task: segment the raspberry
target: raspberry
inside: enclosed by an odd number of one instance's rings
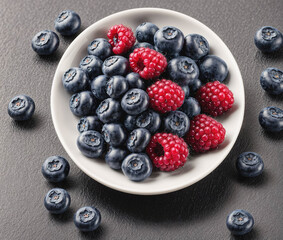
[[[196,152],[204,152],[215,148],[224,141],[226,131],[222,125],[222,124],[218,122],[212,118],[204,114],[202,114],[195,116],[192,120],[191,119],[189,132],[185,135],[185,140],[192,149]]]
[[[152,161],[154,165],[162,171],[173,171],[183,166],[186,162],[189,151],[187,145],[184,140],[176,135],[169,133],[157,133],[152,137],[150,142],[147,147],[146,151]]]
[[[136,40],[133,31],[129,28],[128,28],[121,24],[117,25],[115,25],[110,28],[107,34],[108,39],[109,37],[109,42],[113,48],[112,50],[114,54],[119,54],[126,53],[134,44]]]
[[[209,82],[207,83],[198,90],[196,94],[196,98],[199,102],[201,106],[203,112],[209,114],[213,116],[217,116],[221,115],[229,109],[231,108],[234,102],[233,94],[225,84],[221,84],[218,80],[213,82]]]
[[[154,84],[147,88],[147,92],[150,99],[150,107],[155,110],[161,113],[165,113],[170,111],[174,111],[178,108],[182,106],[184,100],[185,94],[183,90],[179,85],[175,83],[170,80],[163,79],[154,83]]]
[[[130,65],[133,72],[137,72],[142,78],[146,79],[150,79],[155,78],[161,75],[164,71],[167,66],[167,61],[165,57],[160,53],[154,50],[147,48],[137,48],[130,54],[129,59]]]

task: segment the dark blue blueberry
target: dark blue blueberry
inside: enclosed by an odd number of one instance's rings
[[[185,94],[185,99],[187,99],[190,95],[190,88],[188,86],[184,85],[183,87],[182,85],[182,88]]]
[[[135,88],[131,89],[123,96],[121,103],[121,106],[125,112],[129,114],[130,115],[137,115],[143,112],[148,108],[149,104],[149,98],[147,94],[144,90]]]
[[[74,223],[79,230],[84,232],[88,232],[93,231],[98,228],[101,222],[101,216],[100,211],[97,209],[98,208],[86,206],[88,207],[83,207],[78,210],[77,211],[74,216]]]
[[[116,148],[112,146],[110,146],[109,149],[110,150],[106,153],[105,158],[106,163],[113,169],[117,169],[115,170],[121,169],[122,162],[126,157],[128,155],[128,151],[124,149],[120,148]]]
[[[126,129],[130,132],[136,128],[136,120],[137,116],[129,115],[127,115],[124,121],[124,125]]]
[[[262,127],[266,130],[272,132],[278,132],[283,131],[283,110],[277,107],[276,107],[270,106],[272,107],[267,107],[263,109],[262,110],[259,115],[259,122]]]
[[[101,132],[103,124],[96,115],[92,116],[89,116],[81,118],[77,126],[78,131],[81,133],[85,131],[91,130],[95,130],[96,131]]]
[[[61,12],[55,21],[55,28],[57,32],[64,36],[69,36],[73,35],[77,33],[81,25],[81,21],[80,16],[75,12],[70,10],[66,10]]]
[[[105,142],[106,142],[112,146],[117,147],[121,146],[126,140],[127,139],[127,135],[126,131],[121,124],[113,123],[107,123],[109,124],[104,124],[102,130],[102,134],[104,138]]]
[[[184,113],[180,111],[172,111],[174,112],[170,112],[164,119],[164,130],[167,132],[172,133],[179,136],[179,137],[183,137],[187,131],[188,131],[190,126],[190,122],[188,116]]]
[[[207,55],[208,55],[209,51],[209,44],[207,40],[202,36],[198,34],[190,34],[185,37],[184,49],[183,49],[186,56],[194,60],[198,60]]]
[[[127,141],[127,147],[130,152],[139,153],[144,151],[150,141],[151,137],[151,135],[149,131],[147,129],[143,128],[138,128],[134,130],[130,133],[130,134]]]
[[[233,212],[228,215],[226,222],[227,227],[231,232],[232,234],[237,235],[243,235],[251,231],[253,227],[254,223],[254,220],[251,214],[248,212],[247,211],[238,209],[239,210],[234,210]]]
[[[73,93],[77,93],[89,89],[89,80],[87,75],[84,70],[80,69],[82,68],[73,67],[73,68],[68,69],[64,74],[62,78],[63,85],[68,92]]]
[[[125,76],[128,72],[129,68],[129,64],[128,60],[124,57],[122,56],[116,55],[108,58],[103,62],[102,69],[103,74],[107,75],[108,76],[113,76],[118,75]]]
[[[136,117],[136,127],[143,128],[144,128],[150,131],[151,134],[154,134],[160,128],[161,124],[161,120],[160,115],[156,112],[150,109],[142,113]]]
[[[92,158],[97,158],[101,156],[105,149],[105,144],[104,140],[102,136],[99,132],[93,130],[89,130],[80,134],[80,135],[77,140],[77,145],[79,149],[82,153],[84,155],[87,157]]]
[[[140,48],[147,48],[154,49],[154,46],[149,43],[145,42],[139,42],[141,43],[136,43],[130,50],[129,52],[132,53],[135,49]]]
[[[129,88],[137,88],[145,90],[146,86],[145,88],[145,84],[144,82],[138,73],[137,73],[131,72],[133,73],[130,73],[126,75],[126,79],[129,85]]]
[[[195,92],[201,87],[202,83],[199,79],[195,79],[195,80],[190,82],[189,85],[190,90],[193,92]]]
[[[80,117],[90,115],[95,113],[96,101],[95,97],[93,95],[90,91],[82,91],[82,92],[74,94],[70,99],[70,108],[73,114]]]
[[[178,29],[174,27],[170,26],[165,26],[157,31],[154,36],[154,44],[157,49],[162,52],[167,53],[164,55],[172,55],[177,54],[182,50],[184,42],[184,36],[182,32]]]
[[[280,69],[276,68],[266,68],[261,74],[260,81],[262,88],[270,94],[279,95],[283,93],[283,73]]]
[[[50,55],[56,51],[59,45],[59,38],[57,34],[52,31],[46,30],[42,31],[41,31],[34,36],[32,40],[32,48],[37,54],[42,55]]]
[[[93,79],[90,84],[91,90],[93,94],[97,99],[102,100],[103,100],[109,97],[107,94],[106,90],[106,86],[107,82],[109,79],[110,78],[105,75],[100,75]]]
[[[180,111],[184,112],[188,117],[190,119],[191,119],[195,116],[200,114],[201,110],[200,104],[199,103],[195,98],[191,97],[190,97],[186,99],[185,99],[183,104],[181,108],[180,107]]]
[[[176,82],[181,86],[186,85],[193,81],[199,77],[199,70],[197,65],[194,60],[191,59],[187,57],[180,56],[180,57],[175,58],[168,62],[167,71],[170,77],[170,79]]]
[[[123,113],[121,107],[120,102],[110,98],[103,100],[98,107],[96,111],[96,113],[99,119],[104,123],[116,122],[119,121]]]
[[[17,121],[20,121],[29,120],[32,116],[35,110],[35,104],[33,100],[33,99],[26,95],[20,95],[16,96],[9,102],[8,107],[8,113],[10,116],[12,118]]]
[[[135,32],[136,40],[141,43],[144,42],[151,43],[149,44],[154,44],[154,37],[155,33],[160,29],[154,24],[149,22],[144,22],[137,27]]]
[[[69,174],[70,166],[68,162],[65,158],[58,156],[52,156],[48,158],[44,161],[44,162],[41,170],[44,177],[50,182],[60,182],[64,180],[68,175]]]
[[[236,167],[240,175],[244,176],[245,177],[255,177],[259,175],[263,172],[264,166],[263,160],[262,159],[260,155],[254,152],[244,152],[238,156],[236,163]]]
[[[96,77],[102,74],[102,66],[103,62],[97,57],[93,55],[89,55],[85,57],[81,60],[79,67],[84,70],[87,74],[90,80],[91,80]]]
[[[127,176],[130,180],[139,182],[144,180],[151,175],[152,171],[152,165],[151,161],[147,155],[142,153],[133,153],[129,155],[123,160],[121,168],[125,176]]]
[[[107,81],[106,88],[106,93],[107,93],[109,97],[114,98],[118,98],[122,96],[129,88],[129,86],[128,81],[124,78],[126,77],[120,76],[113,76]]]
[[[104,61],[104,60],[112,55],[112,49],[111,45],[106,39],[102,38],[96,38],[90,43],[87,49],[89,55],[93,55],[98,57],[102,60]]]
[[[264,26],[256,32],[254,39],[255,44],[258,49],[265,53],[272,53],[282,49],[283,45],[283,37],[280,31],[277,29],[273,27],[269,26]]]
[[[223,82],[226,78],[228,74],[228,69],[227,65],[224,60],[214,55],[208,55],[206,56],[200,60],[199,64],[200,78],[203,82],[212,81],[216,81]]]
[[[69,208],[71,201],[71,199],[69,193],[65,190],[61,188],[53,188],[47,193],[44,199],[44,205],[49,212],[53,214],[59,214],[63,213]]]

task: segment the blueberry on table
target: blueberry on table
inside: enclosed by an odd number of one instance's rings
[[[144,81],[142,79],[138,73],[132,72],[126,75],[126,79],[129,85],[129,88],[136,88],[143,89],[144,91],[145,87],[146,89]]]
[[[106,98],[108,99],[103,100],[100,104],[96,110],[96,113],[98,117],[103,123],[118,122],[120,119],[123,113],[120,103],[120,102],[111,98]]]
[[[53,188],[47,193],[44,199],[44,205],[49,212],[53,214],[59,214],[63,213],[69,208],[71,201],[71,199],[69,193],[65,190],[61,188]]]
[[[201,111],[201,108],[199,103],[195,98],[191,97],[188,97],[190,98],[185,99],[183,104],[181,108],[180,107],[180,111],[184,112],[188,117],[190,119],[191,119],[195,116],[199,115]]]
[[[96,77],[102,74],[102,72],[101,70],[103,62],[97,57],[93,55],[88,55],[82,59],[79,65],[80,68],[84,70],[87,74],[90,80],[91,80]]]
[[[121,169],[122,162],[126,157],[128,155],[128,151],[122,148],[118,148],[111,146],[110,146],[108,151],[105,156],[105,162],[113,169],[117,169],[115,170]]]
[[[248,212],[244,210],[238,209],[239,210],[234,210],[233,212],[229,214],[226,220],[226,224],[228,229],[230,230],[232,234],[237,235],[243,235],[251,231],[253,227],[254,223],[254,220],[251,214]]]
[[[198,60],[207,55],[208,55],[209,51],[209,44],[207,40],[202,36],[198,34],[190,34],[185,37],[184,47],[183,49],[186,56],[194,60]]]
[[[96,38],[89,44],[87,50],[89,55],[93,55],[99,58],[104,61],[104,60],[112,55],[112,49],[111,45],[106,39],[102,38]]]
[[[100,75],[98,76],[92,80],[90,84],[91,90],[93,94],[97,99],[102,100],[103,100],[109,97],[107,94],[106,90],[106,86],[107,82],[109,79],[110,78],[105,75]]]
[[[195,92],[202,86],[202,82],[198,79],[194,79],[196,80],[190,81],[188,85],[191,91],[192,92],[194,93]]]
[[[151,161],[147,155],[142,153],[132,153],[126,157],[122,163],[122,170],[125,176],[127,176],[130,180],[138,182],[144,180],[150,176],[152,172],[152,163]]]
[[[88,116],[81,118],[77,126],[78,131],[81,133],[85,131],[91,130],[95,130],[96,131],[101,132],[103,124],[96,115],[92,116]]]
[[[80,231],[87,232],[93,231],[98,228],[101,222],[101,216],[100,212],[97,208],[88,206],[78,209],[74,216],[74,223],[75,225]]]
[[[67,160],[64,158],[60,156],[50,156],[52,157],[48,157],[44,162],[41,170],[44,177],[50,182],[60,182],[64,180],[65,180],[68,175],[70,170],[70,166]]]
[[[261,51],[265,53],[273,53],[283,48],[283,36],[281,32],[277,29],[271,26],[264,26],[257,31],[254,37],[254,42],[257,48]]]
[[[33,99],[26,95],[20,95],[13,97],[13,99],[9,102],[8,107],[8,113],[10,116],[12,118],[17,121],[22,121],[29,120],[32,116],[35,110],[35,104],[33,100]]]
[[[81,25],[81,21],[80,16],[75,12],[70,10],[66,10],[61,12],[55,21],[55,28],[57,32],[64,36],[69,36],[73,35],[77,33]]]
[[[119,75],[124,76],[128,73],[129,67],[129,61],[125,57],[117,55],[107,58],[103,63],[102,68],[103,75],[104,74],[108,76],[112,76]]]
[[[143,152],[147,146],[150,141],[151,137],[151,135],[149,131],[147,129],[143,128],[138,128],[134,130],[130,133],[130,134],[127,141],[127,147],[130,152],[137,153]]]
[[[271,94],[278,95],[283,93],[283,71],[277,68],[266,68],[261,74],[260,79],[260,83],[263,89],[267,92]]]
[[[188,116],[184,113],[180,111],[172,111],[174,112],[170,112],[164,119],[164,128],[165,132],[172,133],[179,136],[179,137],[183,137],[188,130],[189,130],[190,122]]]
[[[240,154],[237,159],[236,162],[236,167],[240,175],[244,177],[255,177],[259,175],[263,172],[264,166],[263,160],[262,159],[260,155],[254,152],[245,152],[241,154]]]
[[[160,115],[156,112],[150,109],[148,109],[148,110],[140,114],[136,117],[136,124],[135,122],[136,127],[140,128],[144,128],[148,130],[152,134],[156,132],[157,132],[161,125],[161,120]]]
[[[277,107],[271,106],[272,107],[267,107],[261,110],[260,114],[259,115],[259,122],[262,127],[266,130],[272,132],[278,132],[283,131],[283,110]]]
[[[73,94],[70,99],[70,109],[74,115],[82,117],[83,116],[87,116],[95,113],[96,101],[95,97],[93,95],[90,91],[81,91],[83,92]]]
[[[80,68],[74,67],[69,69],[64,73],[64,74],[62,78],[63,85],[68,92],[73,94],[76,93],[89,89],[89,80],[87,75],[85,71]]]
[[[146,42],[152,44],[154,44],[154,36],[155,34],[159,29],[156,25],[150,22],[144,22],[137,27],[135,32],[136,40],[141,43]]]
[[[80,135],[77,140],[77,145],[79,149],[82,153],[84,155],[87,157],[92,158],[97,158],[101,156],[105,149],[105,144],[104,140],[102,136],[99,132],[93,130],[89,130],[80,134]]]
[[[121,146],[126,140],[127,139],[127,135],[126,131],[122,125],[120,124],[114,123],[110,123],[108,124],[104,124],[102,130],[102,134],[104,138],[105,142],[106,142],[112,146],[117,147]]]
[[[56,51],[59,45],[59,38],[57,34],[52,31],[46,30],[44,30],[39,32],[33,37],[32,42],[32,48],[37,54],[42,55],[50,55]]]
[[[106,88],[106,93],[107,93],[109,97],[114,98],[116,99],[120,97],[128,90],[129,86],[128,81],[124,78],[126,77],[120,76],[113,76],[107,81]]]

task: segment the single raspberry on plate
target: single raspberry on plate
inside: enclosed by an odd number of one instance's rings
[[[110,28],[107,34],[108,39],[109,37],[109,42],[113,48],[112,50],[114,54],[122,54],[127,52],[134,44],[136,40],[136,39],[132,30],[129,28],[121,24],[117,25],[115,25]]]
[[[155,82],[154,84],[147,88],[147,92],[150,99],[150,107],[155,110],[161,113],[164,113],[177,110],[177,108],[181,107],[184,101],[185,94],[183,90],[178,84],[173,82],[170,80],[163,79]]]
[[[146,79],[150,79],[155,78],[161,75],[164,71],[167,66],[167,61],[165,57],[160,53],[156,51],[149,48],[137,48],[130,54],[129,59],[130,65],[133,72],[137,72],[142,78]]]
[[[234,100],[233,94],[226,85],[219,82],[220,81],[215,81],[213,82],[209,82],[207,83],[198,90],[196,94],[196,98],[199,102],[201,106],[203,112],[209,114],[213,116],[217,116],[221,115],[232,107]]]
[[[204,114],[202,114],[195,116],[190,122],[190,128],[188,132],[185,136],[185,140],[190,147],[196,152],[204,152],[215,148],[224,141],[225,137],[226,130],[224,128],[221,123],[218,122],[212,118]]]
[[[148,145],[146,150],[148,155],[152,161],[154,165],[162,171],[173,171],[183,166],[187,159],[189,152],[187,145],[184,140],[176,135],[169,133],[156,133],[151,139],[150,143]]]

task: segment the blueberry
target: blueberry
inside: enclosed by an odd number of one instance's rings
[[[183,49],[186,56],[194,60],[198,60],[207,55],[208,55],[209,51],[209,44],[207,40],[202,36],[198,34],[190,34],[185,37],[184,49],[183,47]]]
[[[49,212],[53,214],[59,214],[63,213],[69,208],[71,201],[71,199],[69,193],[65,190],[61,188],[53,188],[47,193],[44,199],[44,205]]]
[[[127,115],[124,121],[124,125],[125,127],[129,132],[135,129],[136,127],[136,120],[137,116],[129,115]]]
[[[77,93],[72,95],[70,99],[70,108],[73,114],[80,117],[90,115],[94,113],[95,111],[96,104],[96,100],[92,93],[89,91],[83,91],[79,93]]]
[[[201,108],[199,103],[195,98],[191,97],[188,97],[190,98],[185,99],[183,104],[181,108],[180,107],[180,111],[184,112],[188,117],[190,119],[191,119],[195,116],[199,115],[201,111]]]
[[[50,55],[56,51],[59,45],[59,38],[57,34],[52,31],[46,30],[38,32],[33,38],[32,41],[32,48],[37,54],[42,55]]]
[[[147,48],[154,49],[154,46],[152,44],[145,42],[139,42],[141,43],[136,43],[130,50],[129,52],[132,53],[135,49],[140,48]]]
[[[108,58],[103,62],[102,69],[103,74],[107,75],[108,76],[113,76],[118,75],[125,76],[128,72],[129,68],[129,64],[128,60],[124,57],[122,56],[116,55]]]
[[[144,90],[135,88],[131,89],[123,96],[121,103],[121,107],[122,107],[124,111],[130,115],[137,115],[141,113],[147,109],[149,105],[149,98],[147,94]]]
[[[149,142],[151,138],[151,134],[150,133],[147,129],[143,128],[138,128],[134,130],[133,130],[130,134],[127,141],[127,147],[130,152],[139,153],[144,151]]]
[[[81,21],[80,16],[75,12],[70,10],[66,10],[61,12],[55,21],[55,28],[57,32],[64,36],[69,36],[73,35],[77,33],[81,25]]]
[[[181,86],[186,85],[193,81],[199,77],[199,70],[197,64],[191,59],[187,57],[180,56],[169,61],[167,68],[168,73],[170,77],[170,79],[176,82]]]
[[[103,124],[96,115],[92,116],[88,116],[81,118],[77,126],[78,131],[81,133],[85,131],[92,130],[94,130],[98,132],[101,132]]]
[[[80,134],[80,135],[77,140],[77,145],[79,149],[82,153],[84,155],[87,157],[93,158],[97,158],[101,156],[105,149],[105,144],[104,140],[102,136],[99,132],[93,130],[89,130]]]
[[[110,98],[103,100],[98,107],[96,111],[96,113],[99,119],[104,123],[116,122],[119,121],[123,113],[121,107],[120,102]]]
[[[283,45],[283,37],[280,31],[273,27],[269,26],[264,26],[256,32],[254,39],[255,44],[258,49],[265,53],[272,53],[282,49]]]
[[[142,113],[136,117],[136,127],[143,128],[144,128],[150,131],[151,134],[155,133],[160,127],[161,125],[161,120],[160,115],[156,112],[150,109]]]
[[[208,55],[206,56],[200,60],[199,65],[200,76],[201,80],[205,82],[210,81],[216,81],[223,82],[226,78],[228,74],[228,68],[226,63],[225,62],[225,61],[218,57],[213,55]]]
[[[41,170],[44,177],[50,182],[60,182],[64,180],[68,175],[69,174],[70,166],[68,162],[65,158],[58,156],[50,156],[52,157],[48,157],[44,162]]]
[[[173,133],[174,134],[180,136],[178,137],[183,137],[188,130],[189,130],[190,122],[188,116],[184,113],[180,111],[172,111],[174,112],[170,112],[164,119],[164,128],[165,132]]]
[[[144,180],[151,175],[152,171],[152,165],[151,161],[147,155],[142,153],[133,153],[129,155],[123,160],[121,168],[125,176],[127,176],[130,180],[139,182]]]
[[[107,82],[109,79],[110,78],[105,75],[100,75],[93,79],[90,84],[91,90],[93,94],[96,98],[100,100],[104,100],[104,99],[108,98],[108,96],[106,90],[106,86]]]
[[[190,94],[190,90],[188,86],[184,85],[183,87],[182,85],[182,88],[185,94],[185,99],[187,99],[188,98]]]
[[[105,160],[108,165],[113,169],[117,169],[115,170],[121,169],[122,162],[128,154],[128,151],[124,149],[120,148],[116,148],[112,146],[110,146],[108,151],[105,156]]]
[[[233,212],[228,215],[226,222],[227,227],[231,232],[232,234],[237,235],[243,235],[251,231],[253,227],[254,223],[254,220],[251,214],[248,212],[247,211],[238,209],[239,210],[234,210]]]
[[[113,123],[107,123],[109,124],[104,124],[102,130],[102,134],[104,138],[105,142],[106,142],[112,146],[117,147],[121,146],[126,140],[127,139],[127,135],[125,130],[121,124]]]
[[[26,95],[20,95],[13,97],[13,99],[9,102],[8,107],[8,113],[10,116],[12,118],[17,121],[20,121],[29,120],[32,116],[35,110],[35,104],[32,98]]]
[[[101,216],[100,212],[97,208],[93,207],[85,206],[87,207],[83,207],[78,210],[77,211],[74,216],[74,223],[75,225],[80,231],[87,232],[93,231],[98,228],[101,222]]]
[[[202,83],[199,79],[196,79],[194,80],[189,83],[189,87],[192,92],[195,92],[201,87]]]
[[[89,55],[93,55],[98,57],[102,60],[104,61],[104,60],[112,55],[112,49],[111,45],[106,39],[102,38],[96,38],[90,43],[87,49]]]
[[[160,29],[154,24],[149,22],[144,22],[137,27],[135,32],[136,40],[141,43],[144,42],[151,43],[149,44],[154,44],[154,37],[155,33]]]
[[[106,93],[107,93],[109,97],[114,98],[118,98],[120,97],[128,90],[129,86],[128,81],[124,78],[126,77],[120,76],[113,76],[107,81],[106,88]]]
[[[174,27],[170,26],[165,26],[157,31],[154,36],[154,44],[159,51],[164,52],[167,54],[165,55],[170,55],[177,54],[182,50],[184,42],[184,36],[182,32],[178,29]]]
[[[283,73],[280,69],[276,68],[266,68],[261,74],[260,81],[262,88],[266,91],[271,94],[278,95],[283,93]]]
[[[73,94],[73,93],[77,93],[89,89],[89,80],[87,75],[84,70],[80,69],[82,68],[73,67],[73,68],[68,69],[64,74],[62,78],[63,85],[67,91]]]
[[[84,70],[87,74],[90,80],[91,80],[96,77],[102,74],[102,72],[101,70],[103,62],[97,57],[93,55],[88,55],[82,59],[79,66],[80,66],[80,68]]]
[[[259,122],[262,127],[266,130],[272,132],[278,132],[283,131],[283,110],[277,107],[276,107],[270,106],[272,107],[267,107],[261,110],[260,114],[259,115]]]
[[[129,85],[129,88],[137,88],[145,90],[146,86],[145,88],[145,84],[144,82],[138,73],[137,73],[131,72],[133,73],[130,73],[126,75],[126,79]]]
[[[236,167],[240,175],[244,176],[245,177],[254,177],[259,175],[263,172],[264,166],[264,165],[263,161],[260,155],[254,152],[244,152],[238,156],[236,163]]]

